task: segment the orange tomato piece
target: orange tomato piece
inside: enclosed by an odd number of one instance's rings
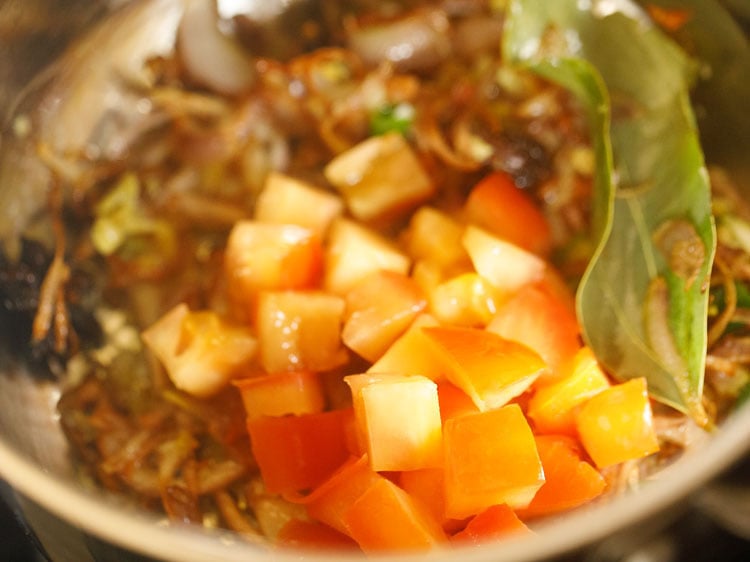
[[[350,457],[347,445],[346,427],[347,419],[352,413],[351,409],[293,416],[264,416],[248,420],[247,425],[254,457],[259,467],[262,478],[268,492],[273,493],[292,494],[317,487]]]
[[[581,406],[576,418],[577,430],[584,448],[599,468],[603,468],[628,460],[641,458],[659,450],[659,444],[654,430],[652,412],[647,392],[646,378],[637,378],[610,387],[594,396]]]
[[[321,412],[326,404],[322,384],[317,373],[309,371],[292,371],[281,373],[236,379],[232,383],[239,389],[248,419],[264,416],[280,416],[288,414],[298,415]]]
[[[546,262],[538,256],[513,243],[500,238],[481,228],[470,224],[465,229],[462,242],[470,257],[475,270],[481,276],[503,295],[509,295],[528,284],[540,282],[545,278]]]
[[[286,547],[305,550],[349,550],[358,549],[357,544],[348,536],[320,523],[294,518],[288,521],[280,530],[276,538],[276,544]]]
[[[416,470],[399,472],[398,483],[408,494],[425,507],[436,521],[440,523],[446,532],[455,531],[461,528],[463,521],[447,517],[445,507],[445,483],[444,470],[440,468],[429,468]]]
[[[438,359],[442,361],[447,379],[470,396],[480,410],[487,410],[500,407],[515,397],[523,393],[545,369],[546,365],[540,356],[529,348],[517,342],[503,338],[495,333],[480,329],[453,327],[427,327],[422,329],[433,345],[433,349]]]
[[[258,297],[258,309],[256,322],[259,344],[260,365],[269,373],[300,370],[325,371],[339,366],[346,362],[348,355],[346,350],[342,344],[340,334],[345,312],[345,302],[341,297],[320,291],[262,291]]]
[[[310,288],[316,286],[321,277],[323,269],[323,253],[320,238],[310,230],[301,226],[264,223],[250,220],[236,222],[230,233],[226,247],[224,264],[229,295],[232,301],[251,315],[254,309],[256,294],[262,290],[280,290]]]
[[[436,381],[442,373],[442,364],[436,360],[431,352],[430,344],[421,329],[422,327],[439,325],[436,319],[428,314],[422,312],[412,323],[409,327],[366,372],[371,373],[396,373],[406,375],[421,375]]]
[[[345,523],[350,535],[366,553],[401,550],[420,551],[429,551],[447,540],[441,526],[431,516],[427,510],[411,497],[408,493],[386,478],[379,478],[350,507],[345,517]]]
[[[445,271],[467,270],[471,267],[470,259],[461,241],[463,233],[463,228],[461,224],[441,210],[428,206],[422,206],[413,214],[408,227],[404,234],[404,241],[409,254],[415,261],[426,260],[433,264],[439,269]]]
[[[262,191],[258,195],[253,216],[258,222],[281,224],[292,224],[308,228],[322,240],[326,235],[331,223],[343,213],[344,203],[340,197],[326,190],[319,188],[297,178],[292,177],[273,170],[267,177]],[[312,208],[316,212],[309,212]]]
[[[441,418],[444,424],[448,419],[462,415],[470,414],[480,412],[476,405],[466,393],[451,383],[443,380],[437,383],[437,389]]]
[[[548,222],[539,207],[527,193],[516,187],[511,177],[503,172],[493,172],[478,182],[471,191],[465,203],[465,214],[468,221],[488,230],[498,236],[539,255],[548,256],[552,247],[551,231]]]
[[[339,217],[331,225],[325,252],[325,262],[323,286],[326,291],[336,294],[343,295],[360,281],[380,270],[386,270],[404,274],[408,273],[411,266],[411,259],[397,248],[390,240],[375,230],[347,218]]]
[[[378,479],[383,477],[371,469],[367,456],[350,458],[327,479],[316,488],[302,501],[307,507],[308,514],[313,518],[344,534],[349,533],[344,521],[345,515],[351,505]]]
[[[358,282],[346,295],[346,319],[341,336],[344,343],[362,357],[372,362],[376,361],[426,307],[427,301],[420,288],[406,275],[385,270],[381,270]]]
[[[541,376],[542,380],[553,380],[559,377],[562,369],[575,355],[581,346],[579,337],[580,331],[575,313],[565,304],[548,292],[534,285],[529,285],[522,288],[513,296],[501,305],[488,325],[486,330],[496,333],[504,338],[519,342],[538,352],[550,369]]]
[[[514,534],[528,534],[533,533],[507,504],[499,504],[488,508],[471,518],[465,528],[452,536],[451,540],[456,543],[463,543],[480,544],[492,540],[502,539]]]
[[[446,513],[449,517],[459,519],[474,515],[493,505],[506,503],[513,508],[526,507],[544,481],[544,475],[533,434],[519,406],[514,403],[498,409],[451,418],[446,421],[444,428],[444,454]]]
[[[593,396],[609,387],[610,383],[590,348],[583,346],[575,356],[569,368],[570,372],[554,383],[538,388],[530,400],[528,407],[528,416],[533,420],[535,429],[540,433],[560,433],[574,435],[576,431],[575,415],[577,407]]]
[[[545,482],[537,492],[528,507],[518,510],[518,516],[524,519],[557,513],[580,506],[603,494],[607,484],[603,476],[589,463],[582,459],[580,447],[577,441],[570,437],[548,435],[550,436],[537,436],[536,441],[545,476]]]
[[[429,297],[430,311],[441,323],[467,327],[484,327],[492,318],[496,310],[500,296],[497,290],[481,276],[475,272],[466,272],[446,280],[438,284],[429,291]]]
[[[344,380],[351,386],[355,415],[361,440],[368,454],[372,469],[379,471],[412,470],[441,465],[442,431],[436,383],[419,375],[407,376],[383,374],[348,375]]]

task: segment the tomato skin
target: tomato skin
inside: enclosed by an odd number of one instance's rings
[[[458,543],[481,544],[491,540],[502,539],[514,534],[528,534],[532,532],[515,513],[513,509],[505,504],[498,504],[487,508],[469,520],[465,528],[451,536],[451,542]]]
[[[327,526],[320,523],[293,518],[280,529],[276,539],[276,544],[285,547],[306,550],[358,550],[357,544],[349,537]]]
[[[518,404],[510,404],[501,408],[448,419],[444,425],[445,479],[446,513],[448,517],[459,519],[474,515],[493,505],[506,503],[513,508],[526,507],[544,481],[544,475],[533,434]]]
[[[254,418],[265,415],[272,416],[282,416],[288,414],[297,415],[324,411],[325,399],[321,383],[317,373],[309,371],[291,371],[287,372],[232,380],[232,384],[240,390],[248,419]]]
[[[479,409],[468,395],[464,391],[447,381],[443,380],[438,383],[437,387],[441,418],[444,424],[448,419],[462,415],[478,413]]]
[[[467,328],[439,327],[426,327],[422,330],[433,345],[433,350],[438,360],[442,361],[445,375],[448,380],[468,394],[481,411],[500,407],[524,392],[545,369],[546,365],[536,352],[521,344],[506,339],[486,330]]]
[[[655,432],[645,378],[637,378],[610,387],[591,398],[581,406],[576,418],[577,430],[585,449],[599,469],[626,461],[644,457],[659,450],[659,444]]]
[[[582,347],[569,363],[560,379],[547,385],[539,385],[528,404],[528,415],[534,422],[535,430],[539,433],[555,433],[575,435],[577,431],[575,417],[577,409],[590,398],[610,386],[609,380],[600,367],[590,348]]]
[[[352,505],[347,512],[345,522],[349,533],[366,553],[400,550],[419,551],[427,551],[445,543],[447,539],[441,527],[422,506],[405,491],[386,478],[381,477],[372,484]]]
[[[375,363],[369,367],[367,373],[397,373],[407,375],[420,375],[436,381],[442,374],[442,366],[439,361],[435,360],[430,350],[430,345],[422,331],[422,327],[439,325],[436,319],[429,314],[423,313],[416,317],[409,327],[383,354]]]
[[[320,238],[308,229],[296,225],[264,223],[246,219],[235,224],[229,235],[225,255],[225,267],[228,291],[231,302],[238,307],[237,314],[241,317],[252,317],[258,292],[262,290],[279,290],[312,288],[318,284],[323,272],[323,251]]]
[[[354,412],[350,409],[295,416],[263,416],[246,421],[253,453],[258,464],[260,472],[268,492],[273,493],[290,494],[314,488],[332,474],[349,456],[347,445],[347,417],[352,416]]]
[[[529,285],[522,288],[508,300],[501,305],[488,325],[487,330],[506,338],[522,343],[537,352],[545,361],[550,369],[540,377],[546,381],[552,381],[560,377],[563,368],[575,355],[581,347],[579,326],[575,313],[570,310],[568,306],[550,293],[535,285]]]
[[[488,230],[500,237],[540,256],[548,256],[552,248],[552,241],[550,227],[544,215],[528,194],[515,186],[511,177],[503,172],[493,172],[478,182],[471,191],[465,204],[464,211],[468,221]]]
[[[366,455],[356,457],[352,456],[343,464],[327,479],[311,492],[303,501],[307,508],[308,514],[313,518],[344,534],[348,534],[348,530],[344,522],[345,515],[351,505],[378,479],[383,477],[370,468],[369,460]]]
[[[346,294],[346,319],[341,336],[344,343],[351,349],[369,361],[373,362],[379,359],[383,354],[402,334],[428,304],[421,290],[411,278],[402,274],[381,269],[359,282]]]
[[[408,376],[387,374],[361,374],[344,377],[351,390],[360,443],[367,452],[373,469],[379,471],[391,471],[410,470],[439,466],[442,461],[442,435],[437,386],[431,379],[417,375]]]
[[[256,327],[258,334],[260,363],[267,373],[300,370],[326,371],[343,364],[347,359],[347,352],[341,342],[340,333],[345,310],[345,301],[340,297],[320,291],[262,291],[258,296]]]
[[[607,485],[603,476],[589,463],[583,459],[580,444],[574,439],[566,436],[554,435],[536,436],[537,447],[545,475],[545,482],[526,508],[518,510],[518,516],[525,520],[535,517],[557,513],[578,507],[594,499],[604,492]]]

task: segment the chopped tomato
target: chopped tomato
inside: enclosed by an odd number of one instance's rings
[[[537,352],[550,368],[542,375],[542,379],[551,381],[560,377],[562,368],[573,358],[581,346],[579,335],[580,332],[576,316],[568,307],[549,292],[543,290],[534,285],[527,285],[501,305],[488,325],[487,330],[496,333],[504,338],[520,342]]]
[[[474,272],[466,272],[450,278],[437,284],[429,292],[429,303],[431,313],[444,324],[468,327],[485,327],[497,310],[497,303],[501,300],[501,296],[495,288],[481,276]]]
[[[264,416],[280,416],[288,414],[298,415],[321,412],[326,404],[320,379],[317,373],[309,371],[293,371],[282,373],[237,379],[232,382],[240,391],[248,419]]]
[[[313,518],[345,534],[349,532],[343,520],[349,508],[376,480],[383,477],[371,469],[367,455],[359,457],[351,457],[343,464],[326,480],[311,492],[303,501],[307,508],[308,514]]]
[[[259,294],[256,324],[260,345],[260,362],[268,373],[299,370],[325,371],[343,364],[347,358],[347,353],[342,344],[340,335],[344,317],[345,303],[341,297],[320,291],[264,291]]]
[[[581,407],[576,418],[576,424],[580,438],[587,452],[600,468],[643,457],[659,450],[658,440],[655,433],[651,408],[647,392],[647,386],[644,378],[637,378],[610,387],[591,398]]]
[[[491,506],[470,519],[465,528],[452,536],[451,540],[456,543],[463,543],[480,544],[491,540],[500,539],[515,534],[528,534],[532,532],[508,505],[504,504]]]
[[[368,370],[368,373],[397,373],[405,375],[421,375],[434,380],[438,379],[442,374],[442,364],[436,360],[430,350],[430,343],[422,331],[422,327],[439,325],[436,319],[430,315],[423,313],[416,318],[404,334],[400,336]]]
[[[543,371],[546,367],[544,361],[533,351],[527,347],[514,341],[505,339],[492,332],[478,329],[445,327],[427,327],[422,329],[433,345],[434,352],[443,363],[446,378],[470,396],[480,410],[486,410],[499,407],[525,391]]]
[[[441,418],[444,424],[448,419],[462,415],[475,413],[479,412],[479,409],[469,396],[464,391],[447,381],[444,380],[439,382],[437,387]]]
[[[305,550],[347,550],[358,549],[357,544],[348,536],[320,523],[294,518],[288,521],[280,530],[276,539],[276,544]]]
[[[263,189],[257,197],[254,216],[257,221],[265,223],[286,224],[292,224],[307,228],[317,235],[320,240],[324,239],[333,220],[342,214],[344,205],[340,197],[332,193],[316,187],[300,180],[278,172],[271,172],[266,179]],[[315,208],[315,212],[309,211]]]
[[[396,131],[383,135],[371,137],[334,157],[323,170],[327,180],[339,190],[353,216],[364,221],[396,215],[413,207],[418,203],[429,198],[435,192],[435,186],[431,178],[424,169],[413,149],[401,134]]]
[[[551,233],[547,220],[537,205],[527,193],[515,186],[511,177],[503,172],[493,172],[476,184],[465,203],[465,213],[468,221],[488,230],[494,234],[533,253],[543,256],[549,255],[552,245]]]
[[[346,433],[346,418],[352,415],[352,410],[335,410],[326,412],[311,414],[282,416],[264,416],[248,420],[247,425],[253,453],[268,492],[290,494],[314,488],[331,475],[349,456]]]
[[[444,469],[440,468],[431,468],[399,472],[398,483],[408,494],[425,507],[436,521],[440,523],[446,532],[456,531],[462,527],[464,521],[450,518],[446,515],[445,502],[445,484]]]
[[[323,288],[327,291],[336,294],[343,295],[360,281],[378,271],[383,270],[406,274],[411,266],[411,260],[390,241],[376,231],[363,225],[343,217],[335,220],[331,227],[325,253],[325,262]]]
[[[447,420],[444,429],[444,447],[446,514],[450,517],[458,519],[477,514],[493,505],[505,503],[514,508],[526,507],[544,482],[544,475],[533,434],[519,406],[514,403],[501,408],[480,413],[455,417]]]
[[[225,267],[228,290],[231,300],[249,315],[253,313],[257,293],[262,290],[277,290],[311,288],[317,285],[323,270],[323,253],[320,238],[309,229],[296,225],[263,223],[246,219],[235,224],[228,238],[225,255]],[[238,311],[242,318],[242,310]]]
[[[412,217],[404,237],[409,255],[415,260],[424,260],[434,264],[441,270],[451,272],[451,271],[467,269],[470,265],[469,257],[462,243],[463,226],[445,213],[429,206],[423,206],[416,211]]]
[[[419,375],[410,376],[379,374],[362,374],[344,377],[352,390],[355,416],[361,438],[373,469],[377,471],[392,471],[411,470],[439,466],[442,461],[442,431],[436,383]]]
[[[350,507],[345,517],[345,523],[350,535],[365,552],[377,552],[403,550],[430,550],[446,542],[446,537],[442,528],[421,505],[412,498],[408,493],[386,478],[381,478],[374,481],[371,485]]]
[[[545,476],[545,481],[528,506],[518,511],[518,516],[524,519],[557,513],[583,505],[602,494],[606,488],[606,480],[593,466],[583,459],[579,443],[568,436],[548,436],[537,436],[536,441]]]
[[[178,389],[198,397],[207,397],[217,393],[227,386],[232,378],[255,357],[258,345],[257,340],[247,327],[227,322],[211,311],[191,311],[186,304],[182,303],[173,308],[142,333],[142,339],[163,365],[170,379]]]
[[[484,278],[499,291],[507,294],[511,294],[526,285],[540,281],[545,277],[546,263],[536,255],[512,243],[497,237],[487,231],[472,225],[466,227],[462,241],[471,258],[475,271]]]
[[[405,275],[385,270],[381,270],[360,281],[346,293],[346,319],[341,336],[343,341],[349,348],[370,361],[376,361],[387,349],[409,326],[427,305],[426,299],[419,288],[411,278]]]
[[[537,388],[528,405],[528,415],[533,420],[535,428],[539,433],[560,433],[573,435],[576,431],[575,413],[578,407],[590,398],[610,386],[609,381],[599,365],[590,348],[582,347],[567,367],[563,377],[551,384]]]

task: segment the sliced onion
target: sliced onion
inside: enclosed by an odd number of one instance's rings
[[[233,96],[247,92],[254,85],[255,79],[254,68],[250,59],[242,49],[240,45],[221,32],[218,26],[218,16],[212,0],[189,0],[177,32],[177,51],[186,72],[195,83],[220,93]]]
[[[416,71],[431,68],[446,59],[452,53],[448,19],[442,11],[433,9],[415,12],[397,21],[374,24],[352,30],[348,38],[349,46],[367,63],[374,66],[387,60],[402,71]]]

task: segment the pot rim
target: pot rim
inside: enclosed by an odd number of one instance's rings
[[[515,561],[543,559],[589,545],[605,537],[667,509],[681,499],[688,500],[690,495],[742,457],[750,442],[750,406],[740,409],[700,447],[689,451],[671,465],[660,471],[654,479],[644,482],[639,490],[607,502],[567,514],[557,521],[541,524],[532,536],[507,540],[479,547],[439,550],[426,554],[400,554],[373,556],[393,562],[455,560],[458,554],[467,562],[511,560]],[[256,560],[299,561],[301,552],[272,550],[250,544],[236,534],[229,532],[197,532],[188,528],[168,526],[160,519],[122,506],[113,501],[102,501],[102,496],[53,477],[0,438],[0,473],[16,491],[67,522],[99,538],[134,552],[164,560],[219,562]],[[305,559],[314,562],[356,559],[352,557],[329,553],[306,553]]]

